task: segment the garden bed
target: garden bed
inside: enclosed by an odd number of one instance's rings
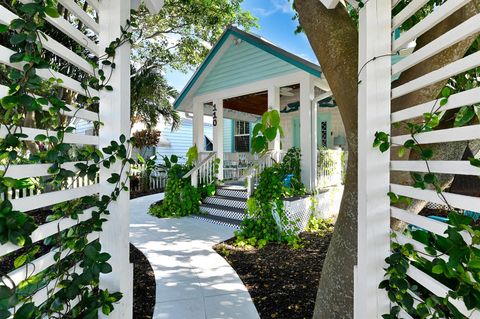
[[[215,250],[226,259],[239,275],[249,292],[259,313],[261,318],[283,318],[287,319],[304,318],[312,318],[317,290],[323,264],[331,238],[331,233],[324,234],[308,232],[304,232],[300,234],[303,244],[301,248],[295,249],[283,244],[269,244],[261,249],[246,249],[233,246],[234,238],[214,246]]]
[[[156,298],[156,283],[153,269],[145,255],[130,243],[130,260],[133,264],[134,269],[133,290],[133,318],[138,319],[146,319],[153,318],[153,315]]]

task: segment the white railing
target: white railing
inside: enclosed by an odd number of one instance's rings
[[[253,195],[254,189],[256,184],[258,184],[260,175],[266,168],[271,167],[275,163],[280,161],[283,153],[280,151],[271,151],[267,151],[267,152],[252,163],[250,167],[246,171],[239,179],[241,181],[246,181],[247,189],[249,196]]]
[[[218,165],[216,160],[217,158],[217,152],[211,152],[207,153],[200,153],[199,157],[207,156],[203,159],[201,159],[199,163],[190,171],[183,178],[191,178],[192,186],[196,187],[203,184],[209,184],[215,181],[216,177],[216,165]]]
[[[317,150],[317,187],[325,188],[326,187],[337,186],[343,184],[343,180],[344,164],[342,158],[344,154],[343,150]]]

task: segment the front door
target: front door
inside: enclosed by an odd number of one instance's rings
[[[333,144],[333,140],[331,134],[332,130],[331,129],[331,113],[319,113],[317,116],[317,147],[319,148],[321,147],[332,148]],[[293,119],[293,146],[300,149],[300,120],[298,116]]]
[[[333,142],[331,134],[332,130],[331,129],[331,114],[322,112],[323,113],[318,113],[317,118],[317,147],[321,147],[332,148],[333,144]]]

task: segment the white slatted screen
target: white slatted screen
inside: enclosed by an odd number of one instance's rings
[[[390,253],[385,250],[384,242],[390,242],[390,217],[443,237],[448,224],[415,214],[389,205],[386,195],[388,191],[414,199],[446,205],[434,190],[423,190],[410,186],[390,184],[390,172],[429,172],[425,162],[405,159],[390,161],[388,152],[382,154],[372,147],[375,131],[390,133],[391,125],[417,119],[439,107],[440,99],[422,103],[390,114],[391,101],[480,66],[480,52],[475,52],[394,88],[390,88],[390,77],[406,71],[473,35],[477,36],[480,29],[480,13],[475,14],[421,48],[413,51],[396,64],[389,67],[389,58],[370,60],[376,56],[394,54],[409,46],[418,38],[472,2],[471,0],[447,0],[410,28],[402,32],[398,38],[389,39],[401,25],[425,6],[428,0],[413,0],[398,13],[391,18],[392,6],[388,1],[365,1],[365,7],[360,10],[360,65],[363,69],[360,75],[359,106],[359,241],[358,264],[356,268],[355,299],[355,318],[380,318],[392,306],[384,291],[377,288],[385,268],[384,260]],[[422,144],[443,143],[476,140],[480,139],[480,125],[472,124],[468,126],[440,129],[419,134],[416,139]],[[429,169],[434,173],[480,176],[480,169],[471,165],[469,161],[429,161]],[[451,289],[411,264],[407,275],[432,294],[444,298]],[[480,89],[476,87],[451,95],[446,105],[440,107],[440,111],[455,110],[464,107],[480,103]],[[480,212],[480,198],[450,193],[446,190],[444,195],[450,205],[457,209]],[[395,242],[402,244],[410,243],[417,251],[425,252],[425,245],[398,232]],[[480,312],[466,309],[463,300],[449,300],[467,318],[480,318]],[[396,135],[391,138],[392,144],[403,144],[411,135]],[[403,308],[399,314],[399,318],[412,318]],[[465,242],[471,243],[471,236],[462,233]],[[448,261],[449,255],[442,255],[443,260]],[[401,2],[393,0],[393,5]],[[386,92],[390,98],[385,100]],[[398,149],[394,145],[393,152]]]
[[[106,46],[120,36],[120,27],[125,25],[130,13],[130,1],[110,1],[86,0],[87,6],[83,7],[75,0],[60,0],[58,1],[68,12],[67,19],[63,14],[57,18],[46,17],[48,23],[84,49],[83,56],[54,39],[52,35],[46,34],[42,42],[43,48],[90,77],[95,74],[94,68],[85,56],[91,59],[100,58]],[[111,140],[117,140],[121,134],[129,136],[129,116],[130,48],[128,44],[118,49],[116,59],[117,68],[112,75],[111,84],[115,90],[111,92],[102,92],[89,88],[88,95],[82,87],[79,81],[57,71],[44,69],[38,70],[37,74],[45,80],[52,78],[61,79],[60,86],[76,94],[78,98],[89,95],[101,97],[99,113],[77,108],[75,101],[68,105],[71,111],[62,113],[68,118],[85,120],[89,122],[100,121],[105,125],[99,129],[99,136],[71,133],[65,135],[64,143],[75,144],[79,147],[90,145],[99,148],[109,145]],[[88,236],[89,243],[100,238],[102,250],[112,255],[110,262],[114,272],[101,277],[101,288],[108,288],[110,292],[121,291],[124,295],[120,304],[116,305],[116,310],[107,318],[130,318],[132,311],[132,268],[129,262],[129,194],[125,191],[116,203],[111,205],[109,219],[104,225],[102,233],[94,232]],[[9,196],[15,209],[25,212],[91,195],[110,194],[113,186],[106,182],[112,171],[118,170],[118,164],[110,170],[101,169],[100,180],[90,181],[83,179],[71,180],[69,187],[54,191],[32,190],[21,192],[16,191],[2,196]],[[88,208],[77,219],[65,218],[40,225],[31,236],[34,243],[91,219],[93,208]],[[8,275],[17,286],[25,277],[40,273],[55,263],[54,256],[59,249],[55,248],[34,260],[26,266],[13,270]],[[35,178],[49,176],[48,169],[50,165],[47,163],[10,166],[6,177],[19,178]],[[55,279],[44,287],[33,293],[32,300],[37,306],[45,302],[52,289],[58,291]],[[15,52],[0,44],[0,63],[19,70],[24,64],[10,62],[10,56]],[[0,4],[0,24],[8,24],[19,16]],[[25,140],[33,140],[37,134],[52,135],[56,132],[36,128],[24,127],[21,131],[29,136]],[[0,257],[17,252],[21,247],[8,243],[0,246]],[[8,95],[8,88],[0,84],[0,98]],[[4,138],[8,133],[5,127],[0,126],[0,138]],[[75,170],[75,162],[63,164],[66,169]],[[63,250],[60,256],[61,260],[70,254],[68,250]],[[82,272],[78,263],[70,272]],[[80,301],[75,299],[70,306],[72,308]],[[83,24],[83,28],[78,28],[78,20]],[[21,0],[22,4],[30,1]],[[48,110],[49,104],[43,110]]]

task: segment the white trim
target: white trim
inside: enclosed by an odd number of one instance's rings
[[[272,85],[282,87],[300,83],[300,81],[311,74],[304,71],[298,71],[300,72],[291,73],[277,77],[253,82],[241,85],[234,87],[212,92],[209,92],[202,95],[199,95],[194,98],[205,103],[213,101],[216,98],[226,99],[259,92],[263,91],[267,91]]]

